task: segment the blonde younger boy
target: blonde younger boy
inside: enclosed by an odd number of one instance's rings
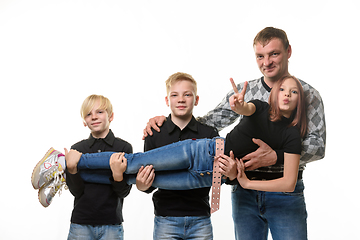
[[[115,236],[111,239],[123,239],[123,232],[122,221],[123,223],[122,211],[123,199],[130,193],[131,185],[127,185],[122,176],[112,174],[111,180],[111,185],[85,182],[80,175],[81,171],[86,172],[91,170],[77,170],[75,163],[68,161],[66,170],[67,174],[66,181],[70,191],[74,197],[74,208],[72,212],[69,234],[69,239],[79,239],[84,236],[96,236],[92,239],[106,239],[111,236]],[[84,121],[84,125],[90,129],[90,136],[86,139],[74,144],[71,148],[83,153],[94,153],[110,151],[115,152],[119,152],[132,153],[132,146],[127,142],[115,136],[109,127],[114,118],[113,108],[111,103],[108,98],[100,95],[91,95],[84,100],[81,109],[81,115]]]
[[[32,183],[34,188],[39,190],[39,199],[41,204],[45,207],[49,206],[56,193],[64,184],[66,177],[66,183],[71,193],[74,197],[74,207],[72,212],[70,229],[68,239],[123,239],[122,214],[123,199],[129,194],[131,187],[123,179],[123,175],[124,169],[118,168],[126,168],[126,164],[120,164],[110,165],[110,169],[106,170],[97,170],[83,169],[79,170],[77,166],[79,159],[70,157],[72,154],[87,153],[112,152],[119,152],[132,153],[132,147],[128,142],[116,137],[110,129],[110,124],[114,118],[113,108],[109,99],[101,95],[90,95],[84,101],[81,108],[81,115],[83,120],[84,126],[90,128],[90,136],[86,139],[79,141],[70,148],[78,151],[69,151],[65,150],[65,156],[58,151],[51,148],[44,157],[38,163],[34,169],[32,176]]]

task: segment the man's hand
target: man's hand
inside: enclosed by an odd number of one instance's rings
[[[142,140],[144,140],[148,135],[152,136],[153,134],[152,129],[157,130],[155,131],[160,132],[160,128],[158,127],[162,126],[163,122],[166,121],[166,117],[164,116],[157,116],[148,120],[150,121],[148,122],[146,127],[143,131],[143,136]]]
[[[145,167],[143,166],[142,165],[138,172],[136,179],[136,185],[139,191],[144,191],[148,190],[151,186],[154,180],[155,176],[154,170],[152,165],[150,165]]]
[[[276,164],[277,158],[276,152],[264,142],[262,140],[258,139],[253,139],[253,142],[259,146],[259,148],[254,152],[248,154],[242,158],[243,161],[247,161],[245,163],[245,168],[247,171],[257,169],[261,167],[271,166],[272,165]]]
[[[123,153],[115,153],[111,155],[110,160],[110,167],[112,172],[113,178],[115,182],[119,182],[123,181],[123,174],[125,171],[127,167],[127,159],[124,157],[125,153],[121,152]]]
[[[234,158],[234,156],[233,151],[230,151],[230,157],[223,154],[220,155],[219,160],[219,168],[220,168],[219,172],[223,175],[227,177],[232,181],[233,180],[237,177],[238,172],[237,171],[237,164]]]
[[[76,174],[77,172],[77,165],[79,161],[82,154],[76,150],[72,149],[69,151],[65,148],[64,147],[65,153],[66,167],[68,172],[71,174]]]

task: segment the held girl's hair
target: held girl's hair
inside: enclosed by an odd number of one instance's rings
[[[282,116],[279,106],[278,99],[279,92],[281,86],[285,80],[290,78],[295,80],[299,93],[298,101],[297,102],[297,106],[293,112],[291,118],[293,119],[289,126],[297,126],[300,130],[301,137],[305,136],[307,128],[306,113],[305,101],[304,92],[302,86],[300,82],[297,78],[293,76],[287,75],[282,78],[276,82],[271,91],[269,98],[269,106],[270,104],[269,112],[269,116],[270,120],[274,122],[281,120]]]

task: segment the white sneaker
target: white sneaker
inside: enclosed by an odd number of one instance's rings
[[[65,157],[64,156],[61,152],[57,151],[52,148],[50,148],[45,155],[37,164],[34,169],[32,173],[32,177],[31,179],[34,189],[38,189],[40,188],[51,181],[57,174],[61,174],[65,172],[64,171],[62,167],[57,160],[61,157]]]
[[[63,185],[65,189],[68,189],[66,183],[66,181],[62,174],[58,173],[60,174],[56,174],[52,181],[49,182],[41,188],[40,189],[38,194],[38,198],[40,202],[44,207],[48,207],[51,204],[52,200],[58,191],[59,191],[59,195],[60,197],[62,190]]]

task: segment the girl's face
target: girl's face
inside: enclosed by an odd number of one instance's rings
[[[299,90],[297,86],[297,84],[295,80],[291,78],[287,78],[280,87],[278,95],[278,98],[280,111],[284,117],[289,118],[294,110],[296,109],[298,102],[299,94]]]

